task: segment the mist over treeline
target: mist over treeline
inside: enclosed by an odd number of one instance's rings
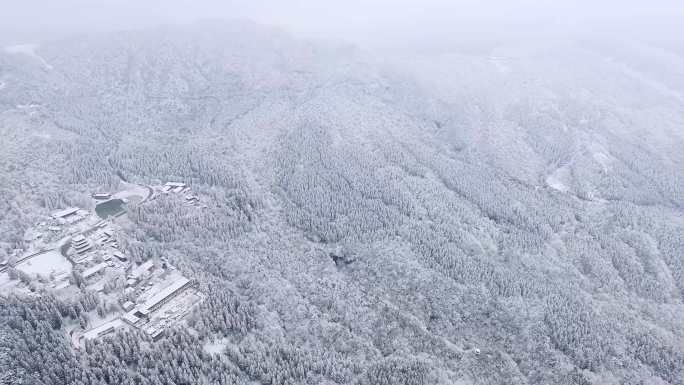
[[[346,41],[361,46],[390,49],[448,50],[468,45],[489,44],[504,40],[525,40],[594,39],[676,41],[684,31],[680,21],[684,18],[684,4],[674,0],[642,2],[634,0],[620,1],[614,0],[596,1],[488,0],[483,1],[465,0],[381,0],[325,1],[303,0],[286,1],[264,0],[260,1],[234,0],[229,1],[207,0],[194,1],[180,0],[161,1],[107,0],[67,0],[63,1],[31,0],[4,5],[0,17],[0,43],[38,42],[72,35],[145,28],[161,25],[185,24],[207,19],[229,20],[242,19],[280,28],[298,36]]]

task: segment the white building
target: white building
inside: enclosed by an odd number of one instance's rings
[[[78,254],[82,254],[86,252],[92,248],[92,245],[89,240],[85,238],[82,234],[78,234],[72,238],[71,244]]]
[[[149,311],[154,311],[160,307],[169,300],[176,296],[186,288],[192,285],[193,282],[187,278],[183,277],[180,277],[164,288],[146,300],[140,307],[142,309],[146,309]]]
[[[95,275],[100,272],[107,267],[107,263],[103,262],[93,266],[87,269],[82,272],[82,277],[87,280]]]
[[[120,261],[123,262],[127,262],[128,260],[128,258],[120,252],[116,251],[115,251],[111,254],[115,257]]]
[[[66,218],[71,216],[76,215],[79,209],[75,207],[71,207],[55,212],[51,215],[53,219],[66,219]]]
[[[188,186],[184,183],[180,182],[167,182],[165,185],[173,188],[178,187],[184,187]]]
[[[194,205],[199,204],[200,200],[199,201],[199,197],[193,195],[189,195],[185,197],[186,202],[189,204]]]
[[[158,341],[164,334],[164,329],[150,329],[152,330],[148,331],[148,336],[149,334],[151,338],[152,336],[153,341]]]
[[[188,186],[184,183],[180,182],[167,182],[164,186],[163,188],[163,192],[169,193],[167,192],[179,193],[184,191],[187,187]]]
[[[152,271],[154,267],[154,262],[151,260],[149,260],[134,268],[129,275],[128,278],[137,280],[144,276],[148,274]]]
[[[141,319],[135,314],[137,310],[131,310],[123,315],[122,318],[125,322],[133,326],[137,326],[141,323]]]

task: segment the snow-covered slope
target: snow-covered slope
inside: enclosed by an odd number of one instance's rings
[[[128,249],[138,260],[164,255],[201,284],[209,298],[188,326],[155,343],[139,344],[136,336],[122,335],[80,352],[70,351],[68,343],[48,336],[35,348],[62,352],[45,363],[45,376],[59,376],[59,368],[68,368],[66,384],[96,377],[107,383],[122,383],[144,372],[138,383],[161,383],[520,384],[682,383],[684,376],[684,222],[681,215],[684,202],[684,116],[681,101],[657,81],[624,70],[633,57],[579,44],[556,47],[504,46],[482,56],[458,54],[380,60],[353,48],[304,42],[256,25],[237,23],[159,29],[41,44],[40,57],[51,66],[50,72],[15,53],[0,53],[0,138],[0,203],[4,253],[16,246],[35,214],[86,200],[90,192],[118,184],[121,177],[131,182],[185,181],[210,202],[202,215],[191,214],[171,198],[159,199],[130,215]],[[9,298],[0,317],[0,326],[22,324],[6,333],[8,343],[21,344],[35,331],[18,321],[24,308],[43,314],[45,304]],[[31,363],[16,355],[2,365],[14,373],[31,372]],[[672,78],[682,69],[680,61],[672,59]],[[627,52],[644,61],[642,48]],[[53,337],[48,327],[38,332]]]

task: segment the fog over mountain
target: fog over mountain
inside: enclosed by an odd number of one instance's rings
[[[35,39],[42,40],[78,33],[109,32],[125,29],[153,27],[162,24],[173,24],[193,22],[199,19],[246,19],[280,27],[291,33],[308,38],[342,40],[365,46],[406,48],[407,42],[413,46],[443,46],[455,41],[477,43],[483,39],[522,38],[526,40],[570,35],[591,38],[610,36],[633,39],[654,38],[680,42],[683,29],[681,21],[684,16],[684,4],[676,0],[654,0],[646,2],[638,0],[563,0],[557,1],[535,0],[328,0],[292,0],[288,1],[266,0],[149,0],[145,1],[129,0],[28,0],[4,5],[0,14],[0,42],[17,44],[19,40]]]
[[[575,3],[511,2],[413,2],[257,3],[170,2],[165,9],[124,1],[85,2],[68,0],[59,7],[38,2],[14,6],[0,17],[0,29],[6,30],[0,61],[0,384],[684,384],[684,42],[674,21],[683,12],[676,2]],[[33,12],[37,24],[25,24]]]

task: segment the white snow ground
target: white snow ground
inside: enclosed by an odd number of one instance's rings
[[[16,268],[28,274],[35,274],[48,277],[52,273],[56,274],[61,273],[71,273],[72,267],[69,261],[60,254],[58,250],[50,250],[29,259],[17,265]]]

